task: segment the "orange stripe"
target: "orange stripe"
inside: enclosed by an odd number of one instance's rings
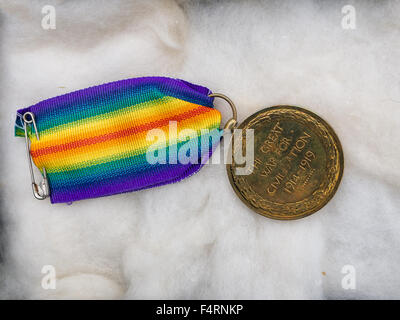
[[[116,139],[107,141],[100,144],[92,144],[73,150],[67,150],[56,153],[33,158],[34,163],[39,167],[46,167],[48,172],[56,172],[77,169],[107,162],[144,153],[150,145],[154,145],[154,141],[149,141],[147,137],[148,130],[139,133]],[[189,129],[195,130],[199,135],[202,128],[208,128],[213,125],[212,129],[219,126],[219,112],[212,108],[209,113],[204,113],[193,117],[187,118],[179,123],[178,135],[173,134],[172,138],[179,139],[179,134],[180,130]],[[164,132],[165,141],[169,144],[169,124],[157,128]]]
[[[208,112],[213,109],[208,107],[200,106],[192,110],[178,115],[177,115],[172,118],[163,119],[149,123],[143,124],[144,125],[134,126],[129,128],[95,137],[87,138],[63,144],[55,146],[52,146],[36,150],[31,150],[32,157],[37,157],[53,153],[64,151],[102,142],[127,136],[148,130],[152,129],[156,127],[161,127],[167,125],[171,121],[181,121],[188,118]]]

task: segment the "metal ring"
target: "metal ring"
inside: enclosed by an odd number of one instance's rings
[[[233,115],[226,123],[224,127],[224,129],[229,129],[231,130],[235,128],[237,124],[237,110],[232,100],[226,96],[222,94],[218,93],[212,93],[207,96],[211,97],[215,97],[220,98],[226,101],[230,106],[232,110]]]
[[[33,122],[34,116],[32,112],[28,112],[24,113],[22,117],[23,117],[23,120],[24,122],[29,124]],[[30,118],[31,119],[27,119],[27,117],[25,116],[29,116]]]

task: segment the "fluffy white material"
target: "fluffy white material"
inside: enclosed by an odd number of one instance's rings
[[[343,30],[341,23],[343,2],[313,1],[174,2],[170,1],[22,1],[2,0],[0,4],[1,70],[1,213],[3,221],[3,262],[1,269],[0,298],[254,298],[313,299],[336,298],[400,298],[400,276],[398,268],[400,261],[400,148],[400,41],[400,1],[350,1],[356,10],[356,30]],[[34,200],[31,194],[23,140],[12,137],[15,110],[46,98],[101,83],[146,75],[163,75],[182,78],[226,94],[236,102],[240,120],[261,108],[279,104],[289,104],[303,106],[320,115],[330,123],[341,139],[345,156],[345,173],[338,192],[325,208],[308,218],[290,222],[274,221],[255,214],[244,206],[231,189],[223,165],[209,165],[196,175],[180,183],[140,192],[77,202],[69,206]],[[57,273],[57,290],[44,290],[41,286],[43,265],[54,265]],[[56,8],[56,30],[42,30],[42,7],[49,4]],[[345,264],[354,266],[356,273],[356,289],[342,289],[342,268]],[[229,109],[217,102],[226,117]]]

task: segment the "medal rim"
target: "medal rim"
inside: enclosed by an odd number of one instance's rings
[[[243,203],[253,211],[265,217],[276,220],[281,220],[285,221],[301,219],[311,215],[323,208],[333,197],[337,191],[343,176],[344,168],[344,157],[341,143],[334,129],[322,118],[318,114],[301,107],[289,105],[277,105],[264,108],[249,116],[236,128],[241,129],[252,120],[257,118],[260,114],[277,109],[290,109],[300,111],[313,118],[323,125],[325,127],[332,138],[336,146],[339,160],[339,173],[333,189],[329,195],[318,205],[313,208],[296,215],[274,215],[260,208],[257,208],[251,205],[250,201],[243,196],[233,179],[232,164],[226,164],[226,168],[229,181],[235,193]],[[232,152],[232,144],[229,145]]]

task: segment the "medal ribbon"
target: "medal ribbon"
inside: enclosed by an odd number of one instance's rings
[[[23,114],[30,111],[35,117],[39,141],[31,125],[28,134],[31,143],[30,152],[33,162],[42,171],[45,167],[50,190],[51,203],[69,202],[150,188],[179,181],[199,171],[211,155],[221,138],[221,115],[213,106],[213,98],[209,97],[211,91],[207,88],[189,83],[183,80],[160,77],[145,77],[118,81],[80,90],[42,101],[27,108],[18,110],[14,133],[18,136],[24,136]],[[166,140],[160,142],[157,154],[166,154],[166,163],[149,163],[146,153],[156,140],[148,138],[148,132],[153,129],[161,129],[165,134]],[[182,163],[177,155],[182,146],[188,143],[196,143],[198,152],[195,161]],[[171,122],[176,123],[178,135],[184,129],[194,130],[197,134],[197,138],[183,139],[171,138]]]

